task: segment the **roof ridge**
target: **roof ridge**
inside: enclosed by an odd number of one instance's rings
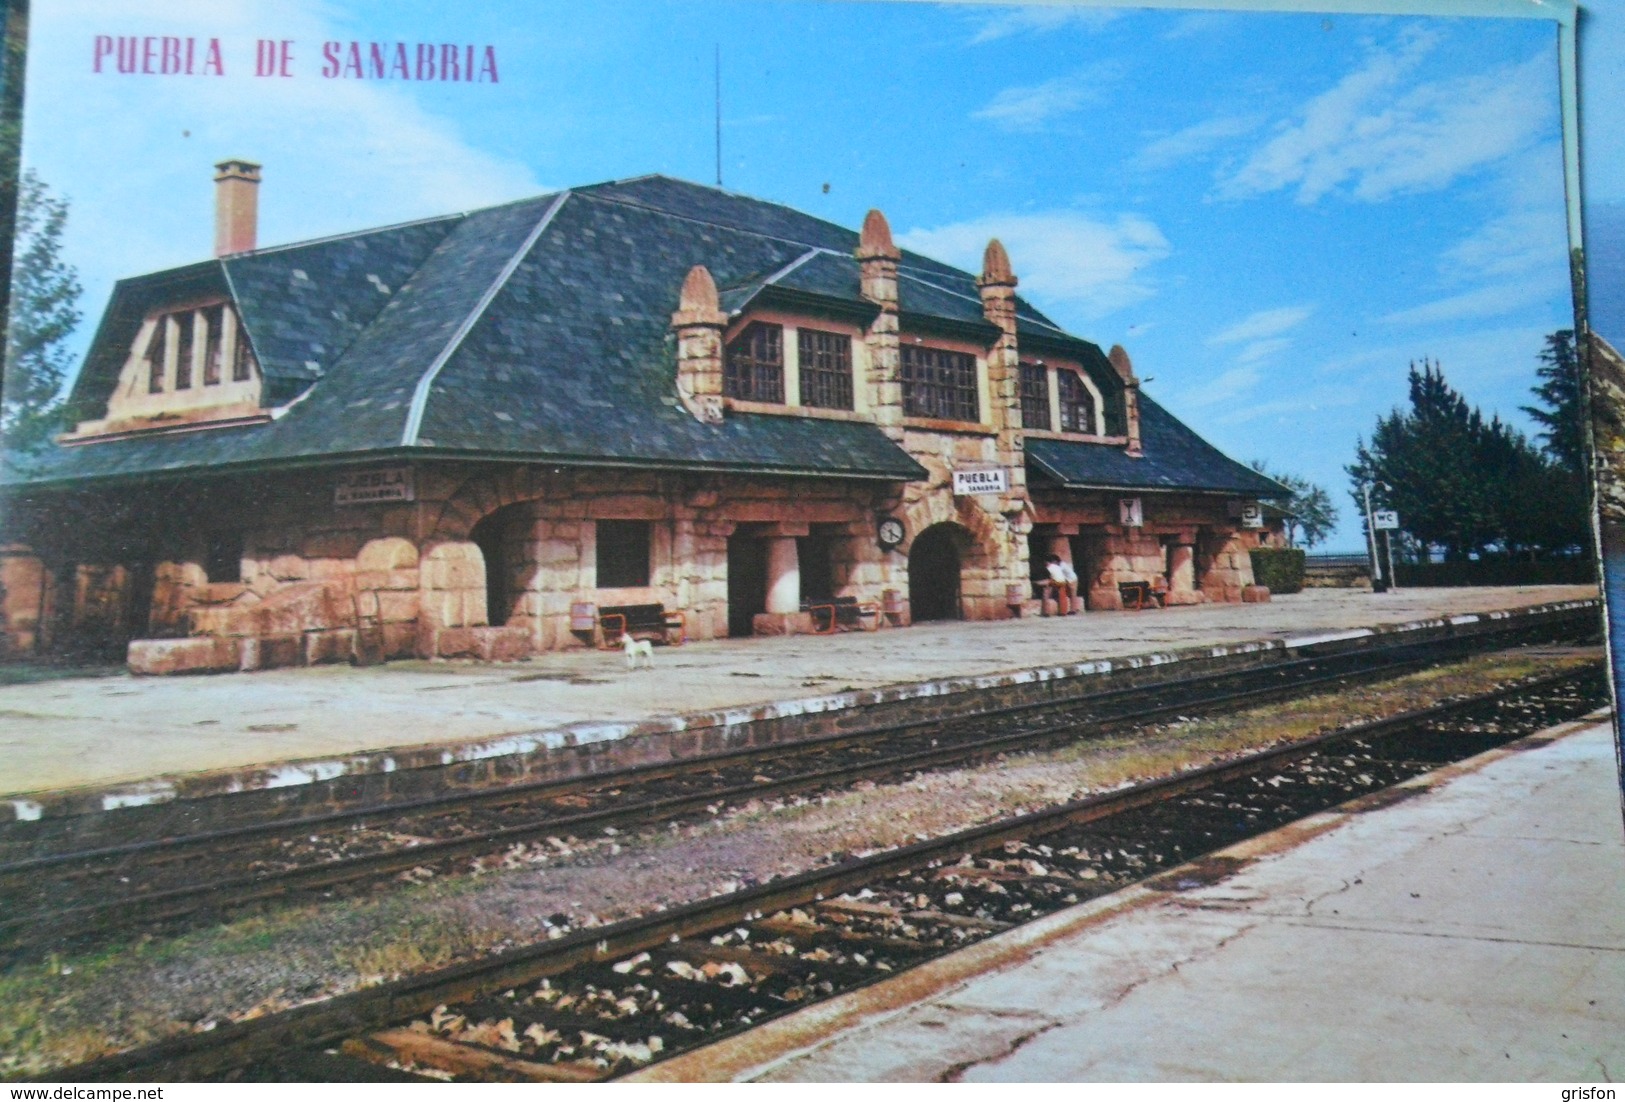
[[[221,263],[282,252],[290,250],[341,241],[450,220],[467,218],[474,211],[463,211],[414,219],[380,226],[328,235],[254,249],[215,258]]]
[[[401,440],[402,446],[416,446],[430,391],[440,372],[533,247],[572,193],[567,189],[558,194],[521,244],[508,259],[497,275],[420,378],[414,390]]]
[[[772,241],[783,242],[806,249],[828,252],[838,256],[843,254],[824,246],[790,237],[764,232],[693,215],[674,212],[628,197],[583,192],[578,192],[581,198],[622,205],[697,224],[711,226]],[[705,188],[749,201],[782,208],[806,218],[821,222],[856,238],[856,233],[836,224],[796,210],[785,205],[716,189]],[[674,179],[654,173],[653,178]],[[684,181],[676,181],[698,187],[705,187]]]

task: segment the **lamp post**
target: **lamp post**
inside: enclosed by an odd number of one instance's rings
[[[1367,527],[1368,550],[1371,567],[1373,591],[1380,594],[1390,588],[1383,572],[1381,558],[1378,552],[1377,539],[1370,494],[1374,488],[1379,487],[1385,491],[1391,491],[1392,487],[1385,483],[1368,481],[1361,484]]]

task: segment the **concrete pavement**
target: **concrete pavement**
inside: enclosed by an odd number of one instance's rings
[[[643,1073],[647,1079],[731,1078],[761,1081],[1491,1081],[1612,1082],[1625,1072],[1625,852],[1610,727],[1593,722],[1567,725],[1564,738],[1529,749],[1502,749],[1411,782],[1414,799],[1323,814],[1225,852],[1245,865],[1223,881],[1178,892],[1137,888],[1063,912],[931,965]]]
[[[70,789],[404,747],[467,744],[585,723],[614,723],[978,675],[1179,648],[1286,638],[1596,596],[1593,586],[1410,589],[1381,595],[1362,590],[1310,590],[1259,605],[1219,605],[1009,621],[934,623],[871,633],[709,641],[656,650],[654,670],[629,672],[619,651],[555,651],[523,663],[397,662],[369,669],[332,666],[172,678],[113,676],[6,685],[0,693],[0,794]]]

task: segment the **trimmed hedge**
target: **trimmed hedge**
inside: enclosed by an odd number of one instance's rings
[[[1255,583],[1268,587],[1272,594],[1292,594],[1300,592],[1304,585],[1306,552],[1299,548],[1258,548],[1250,551],[1251,560]]]

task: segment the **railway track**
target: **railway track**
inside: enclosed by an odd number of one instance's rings
[[[1483,649],[1484,639],[1454,639],[1280,662],[1265,667],[1169,681],[1158,686],[1111,689],[961,720],[823,738],[787,746],[720,753],[575,779],[460,794],[367,813],[346,813],[185,837],[144,840],[85,852],[52,854],[0,863],[0,897],[8,901],[0,922],[0,947],[12,954],[103,941],[139,929],[207,921],[248,908],[364,887],[414,870],[435,869],[544,840],[712,813],[721,806],[781,795],[833,789],[860,780],[885,778],[1098,736],[1179,715],[1212,714],[1304,694],[1317,689],[1396,676]]]
[[[222,1079],[319,1080],[426,1078],[513,1081],[592,1081],[622,1075],[916,965],[1043,915],[1145,879],[1161,877],[1170,889],[1226,873],[1223,862],[1189,864],[1203,854],[1591,711],[1607,699],[1601,667],[1587,667],[1341,731],[1142,785],[989,824],[665,911],[575,933],[480,960],[62,1070],[52,1081]]]

